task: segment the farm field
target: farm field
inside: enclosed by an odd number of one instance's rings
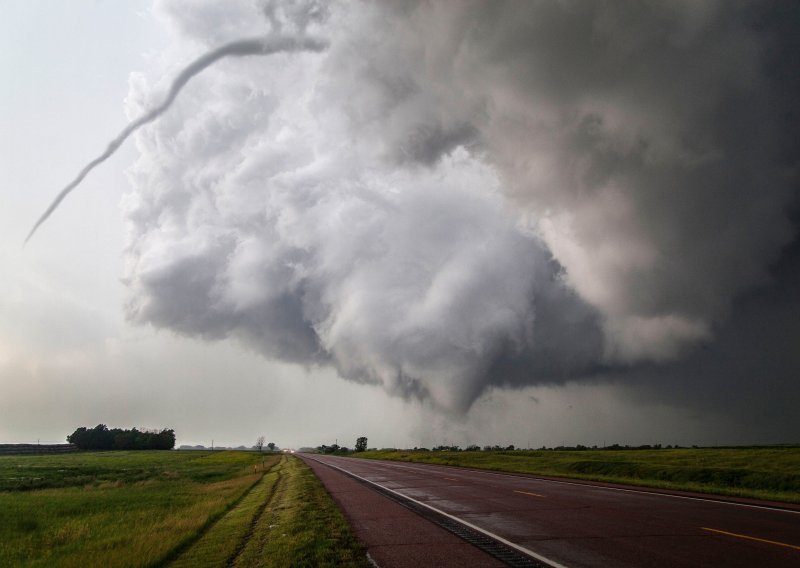
[[[359,457],[448,465],[511,472],[620,483],[643,486],[796,503],[800,503],[800,446],[780,447],[708,448],[689,448],[642,450],[596,450],[562,451],[547,450],[477,451],[369,451],[358,454]]]
[[[298,459],[283,455],[233,451],[215,452],[141,451],[137,452],[82,452],[62,455],[0,456],[0,566],[190,566],[258,566],[287,565],[286,558],[312,558],[305,565],[363,565],[365,557],[343,517],[314,476]],[[270,527],[281,526],[280,539],[270,533]],[[305,527],[325,528],[310,535],[303,532]]]

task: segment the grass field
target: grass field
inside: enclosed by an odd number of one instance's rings
[[[368,567],[365,551],[355,538],[342,514],[311,470],[297,458],[284,456],[279,464],[270,471],[254,489],[196,542],[169,564],[170,568],[189,568],[199,566],[272,567],[308,567],[325,566]]]
[[[117,566],[163,566],[167,565],[218,566],[322,565],[337,552],[344,564],[359,565],[364,555],[338,510],[314,477],[310,482],[303,473],[305,466],[295,458],[268,456],[247,452],[102,452],[31,456],[0,456],[0,566],[64,567]],[[288,532],[278,543],[271,531],[276,527],[270,515],[281,515],[296,509],[295,523],[315,527],[310,539],[299,530]],[[300,561],[273,565],[262,557],[280,549],[283,558],[296,554]],[[315,503],[313,510],[299,509],[297,501]],[[279,526],[292,524],[282,516]]]
[[[754,447],[750,448],[691,448],[647,450],[521,451],[482,451],[474,452],[458,451],[395,451],[389,452],[375,451],[360,453],[360,457],[429,463],[512,472],[614,482],[659,488],[674,489],[796,503],[800,503],[800,447]]]

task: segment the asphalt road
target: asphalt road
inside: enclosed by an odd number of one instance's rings
[[[652,493],[645,490],[597,486],[555,480],[429,465],[325,456],[312,456],[328,465],[340,469],[458,519],[501,540],[551,566],[580,567],[800,567],[800,510],[782,510],[767,506]]]
[[[342,508],[359,540],[366,545],[369,556],[379,568],[420,568],[424,567],[451,568],[477,567],[484,568],[503,568],[505,564],[430,521],[362,483],[316,460],[317,456],[298,454],[312,468],[338,505]]]

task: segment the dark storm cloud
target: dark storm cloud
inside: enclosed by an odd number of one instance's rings
[[[694,350],[683,359],[666,365],[635,368],[616,378],[620,383],[629,385],[631,400],[638,402],[656,399],[676,407],[693,410],[700,416],[708,414],[722,414],[729,419],[729,439],[747,443],[796,442],[800,433],[800,417],[796,410],[800,395],[800,382],[797,378],[800,367],[800,352],[796,347],[800,338],[800,296],[796,293],[800,286],[800,239],[785,250],[771,274],[771,283],[741,295],[733,304],[730,317],[715,331],[715,340]]]
[[[485,2],[318,5],[303,1],[291,9],[267,5],[271,29],[315,25],[332,46],[322,57],[248,61],[209,73],[177,102],[169,116],[136,135],[141,157],[131,173],[134,189],[126,205],[130,228],[126,278],[131,291],[129,318],[202,338],[237,337],[268,357],[310,364],[330,364],[350,380],[378,384],[399,397],[428,399],[440,407],[464,411],[488,388],[617,379],[649,393],[726,391],[720,403],[735,409],[755,382],[758,354],[771,344],[770,381],[795,393],[797,363],[778,339],[795,328],[781,314],[781,271],[798,228],[790,214],[797,205],[797,73],[796,7],[793,3],[699,2]],[[168,11],[181,34],[175,41],[189,44],[215,29],[209,6]],[[253,22],[264,15],[244,2],[228,7],[226,22]],[[759,324],[771,330],[755,338],[748,326]]]
[[[782,138],[789,129],[783,117],[789,102],[771,76],[777,55],[774,45],[787,42],[770,28],[773,16],[757,16],[758,7],[744,3],[461,3],[452,6],[404,5],[389,20],[378,44],[371,30],[350,38],[350,43],[333,49],[347,108],[360,130],[378,133],[387,154],[414,155],[407,148],[422,123],[433,131],[467,123],[475,133],[473,145],[502,173],[504,191],[538,226],[548,247],[564,267],[569,284],[604,315],[608,358],[624,362],[673,359],[687,346],[711,338],[713,326],[724,318],[734,296],[766,279],[766,269],[794,232],[785,214],[794,197],[792,173],[779,158]],[[427,149],[423,138],[417,149],[423,163],[431,163],[438,155]],[[349,57],[369,46],[370,65]]]

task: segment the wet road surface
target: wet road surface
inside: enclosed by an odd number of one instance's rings
[[[446,514],[496,537],[552,566],[579,567],[617,566],[622,567],[793,567],[800,566],[800,512],[799,508],[779,509],[759,504],[712,500],[681,495],[665,495],[640,489],[590,485],[582,483],[431,465],[315,455],[311,457],[328,466],[331,471],[345,470],[351,474]],[[482,565],[477,556],[475,563],[459,564],[466,567]],[[447,565],[424,562],[416,565]]]
[[[421,568],[425,567],[450,568],[478,567],[483,568],[502,568],[506,565],[453,534],[429,521],[364,484],[316,460],[316,456],[297,454],[313,469],[335,501],[342,509],[360,541],[366,545],[367,551],[374,563],[381,568]]]

